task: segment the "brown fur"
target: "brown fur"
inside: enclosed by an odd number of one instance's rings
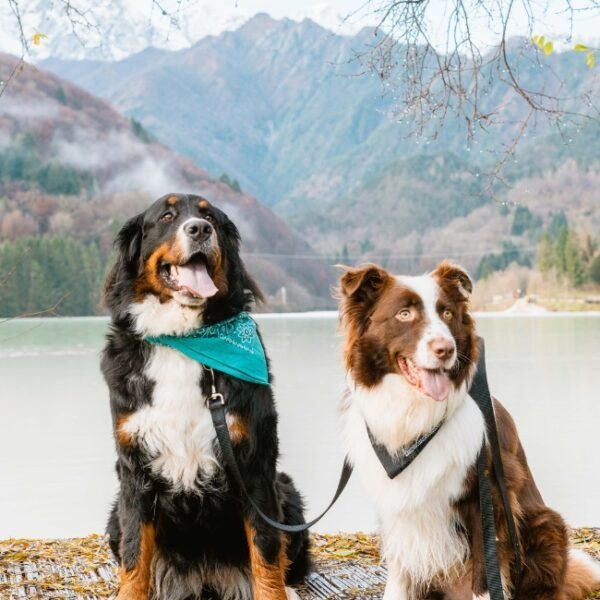
[[[123,430],[126,425],[132,413],[123,413],[117,416],[115,430],[115,435],[118,443],[122,448],[126,448],[130,447],[134,444],[134,440],[130,434]]]
[[[152,562],[155,550],[155,533],[154,526],[150,523],[146,523],[141,526],[140,539],[140,554],[136,567],[128,571],[122,565],[119,571],[119,591],[117,596],[117,600],[148,600],[150,592],[151,570]]]
[[[524,568],[518,592],[513,590],[512,600],[583,600],[590,591],[600,587],[600,581],[595,581],[589,567],[569,556],[568,528],[561,516],[545,505],[533,478],[512,417],[500,403],[495,400],[495,409],[501,452],[511,508],[516,521]],[[379,383],[385,374],[399,371],[396,358],[400,354],[411,357],[424,327],[420,296],[406,288],[392,275],[377,265],[367,265],[360,268],[348,269],[341,279],[341,318],[346,337],[344,356],[346,368],[351,371],[353,379],[365,387],[371,387]],[[457,344],[458,363],[449,376],[457,387],[465,381],[478,359],[478,344],[473,320],[469,312],[468,299],[473,284],[463,269],[445,260],[431,274],[441,288],[436,308],[441,317],[447,309],[452,312],[452,318],[446,322]],[[420,598],[447,600],[472,600],[471,589],[476,596],[487,592],[476,467],[474,464],[465,480],[463,497],[454,504],[468,536],[471,553],[467,576],[442,590],[432,587],[421,594]],[[506,584],[512,589],[517,584],[513,579],[514,556],[488,447],[488,469],[494,483],[492,491],[501,571]],[[407,323],[399,323],[397,316],[400,311],[408,308],[415,311],[415,318]]]
[[[286,537],[282,536],[281,548],[277,562],[275,564],[271,564],[265,560],[254,541],[255,536],[255,532],[248,520],[244,520],[244,526],[249,548],[253,594],[253,600],[287,600],[287,595],[285,589],[285,572],[287,571],[289,564],[286,553]]]

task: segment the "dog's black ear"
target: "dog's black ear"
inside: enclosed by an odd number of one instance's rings
[[[253,277],[249,275],[244,267],[242,279],[244,288],[252,296],[251,300],[258,304],[264,304],[266,300],[264,295],[262,291]]]
[[[106,279],[104,287],[104,303],[110,306],[110,299],[116,283],[125,276],[134,276],[138,269],[141,251],[141,247],[143,234],[143,213],[128,220],[123,226],[117,235],[114,244],[117,250],[117,257]]]
[[[125,223],[117,235],[115,241],[115,245],[119,253],[119,256],[123,261],[126,266],[130,267],[135,265],[136,267],[139,260],[141,249],[141,245],[143,234],[143,215],[141,214],[132,218]]]

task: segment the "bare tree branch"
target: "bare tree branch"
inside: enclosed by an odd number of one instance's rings
[[[409,134],[435,139],[450,115],[464,123],[467,140],[471,140],[479,129],[489,132],[491,127],[505,124],[499,116],[509,102],[522,101],[526,106],[522,122],[518,123],[512,140],[501,159],[491,170],[492,178],[502,182],[501,170],[515,152],[527,129],[538,115],[556,126],[598,119],[600,113],[593,90],[584,90],[576,97],[565,93],[565,82],[546,64],[542,65],[540,54],[530,41],[537,27],[544,28],[539,22],[540,6],[533,0],[451,0],[442,4],[431,0],[367,0],[360,11],[376,18],[375,43],[365,52],[358,53],[355,58],[381,79],[386,89],[395,95],[395,116],[409,127]],[[600,10],[600,0],[560,0],[560,10],[572,35],[575,16]],[[499,31],[496,46],[484,49],[475,37],[476,24],[480,30],[484,21],[491,31]],[[535,90],[522,82],[523,68],[544,68],[547,75]],[[509,47],[511,29],[525,14],[527,39],[519,39]],[[433,39],[431,30],[432,14],[436,10],[435,20],[445,29],[445,40]],[[489,93],[499,82],[509,92],[494,104],[489,98]],[[584,109],[570,108],[578,103]],[[347,18],[356,18],[357,12]]]

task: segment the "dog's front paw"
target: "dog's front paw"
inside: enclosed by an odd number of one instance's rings
[[[294,589],[290,587],[286,587],[285,589],[287,598],[287,600],[301,600],[299,595],[298,594]]]

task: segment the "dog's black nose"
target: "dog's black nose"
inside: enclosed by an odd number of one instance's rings
[[[211,236],[213,229],[212,225],[207,220],[196,218],[187,221],[183,226],[184,233],[193,240],[199,242],[206,240]]]

